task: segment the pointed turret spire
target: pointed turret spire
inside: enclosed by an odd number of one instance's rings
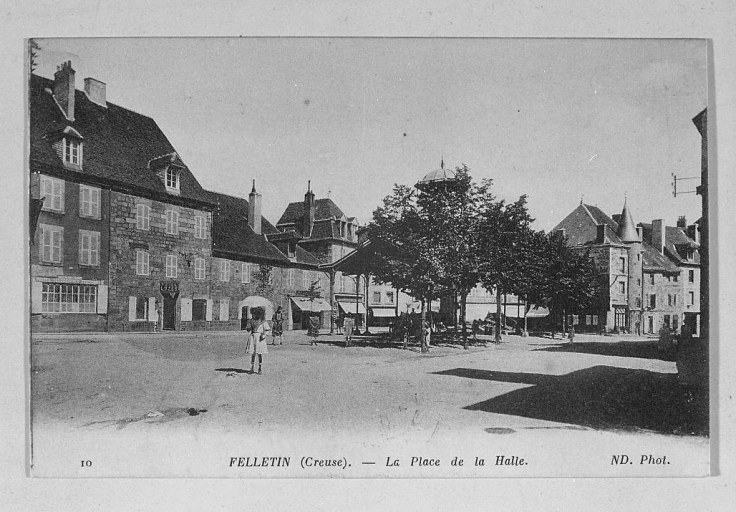
[[[617,232],[618,237],[624,242],[635,242],[640,241],[637,233],[636,226],[627,205],[627,199],[625,195],[625,200],[622,212],[619,220],[619,224]]]
[[[444,159],[442,154],[441,161],[441,169],[444,169]]]
[[[252,182],[252,189],[251,194],[257,193],[256,190],[255,179],[253,179]]]

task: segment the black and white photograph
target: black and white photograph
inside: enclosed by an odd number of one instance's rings
[[[28,38],[27,157],[30,474],[35,477],[428,478],[706,476],[710,474],[708,125],[708,45],[705,39],[644,39],[243,37],[149,38]]]

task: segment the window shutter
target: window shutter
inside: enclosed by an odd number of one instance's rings
[[[99,285],[97,293],[97,314],[107,314],[108,298],[108,285]]]
[[[208,321],[212,321],[212,317],[213,301],[212,299],[207,299],[206,308],[206,320]]]
[[[155,297],[149,297],[148,300],[148,321],[156,322],[158,320],[155,303],[156,300]]]
[[[192,299],[182,298],[181,301],[181,321],[192,321]]]
[[[43,283],[36,281],[32,281],[31,286],[31,303],[32,313],[42,313],[42,297]]]
[[[134,321],[136,318],[136,297],[132,296],[129,296],[129,321]]]
[[[220,303],[219,320],[221,321],[225,321],[229,320],[229,301],[227,300],[221,300]]]
[[[52,237],[55,242],[53,247],[58,247],[57,257],[53,259],[53,249],[52,252],[52,258],[54,262],[61,263],[63,259],[62,257],[63,243],[63,231],[54,231]]]

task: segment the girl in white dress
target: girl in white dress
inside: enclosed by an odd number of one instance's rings
[[[262,355],[268,353],[267,346],[267,336],[271,329],[271,327],[265,319],[265,310],[259,306],[251,310],[252,317],[247,326],[246,330],[249,334],[246,348],[246,352],[251,354],[251,374],[255,372],[255,366],[256,354],[258,357],[258,374],[262,374]]]

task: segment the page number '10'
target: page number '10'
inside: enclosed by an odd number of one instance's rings
[[[92,461],[90,460],[82,460],[81,463],[81,467],[91,467],[92,465]]]

